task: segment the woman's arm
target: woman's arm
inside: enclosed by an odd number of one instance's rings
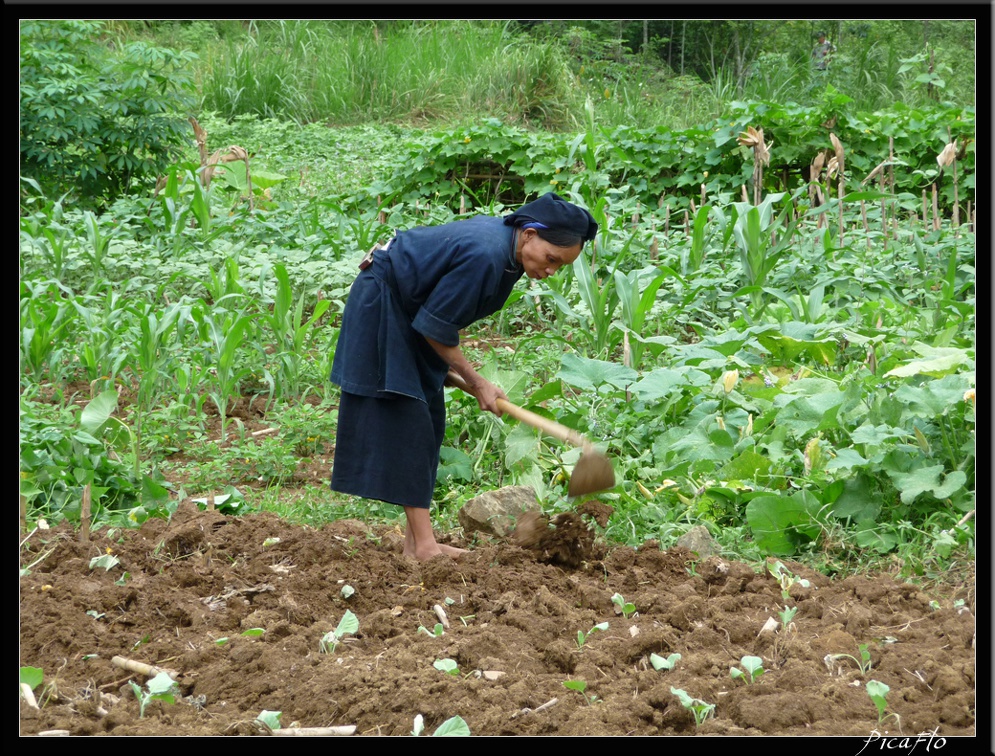
[[[507,395],[498,387],[481,376],[477,372],[466,358],[458,346],[447,346],[426,337],[426,342],[442,357],[452,370],[462,377],[478,400],[480,408],[493,413],[498,416],[502,414],[496,403],[497,398],[508,399]]]

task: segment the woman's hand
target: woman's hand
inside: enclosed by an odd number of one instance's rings
[[[502,413],[497,404],[498,399],[509,399],[504,391],[481,376],[465,358],[458,346],[446,346],[426,337],[426,340],[432,347],[446,362],[450,367],[449,376],[455,375],[456,381],[447,376],[443,384],[456,386],[473,395],[477,399],[481,409],[491,412],[500,417]]]
[[[470,388],[476,398],[481,409],[492,413],[500,417],[502,412],[497,403],[497,399],[509,400],[504,391],[494,384],[481,377],[478,376],[479,380],[478,384]]]

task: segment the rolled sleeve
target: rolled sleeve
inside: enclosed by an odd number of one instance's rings
[[[411,326],[422,335],[446,346],[457,346],[459,342],[459,327],[434,315],[423,306],[416,315]]]

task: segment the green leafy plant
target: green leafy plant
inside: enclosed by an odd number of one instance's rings
[[[855,663],[860,671],[862,676],[866,676],[872,670],[872,661],[868,644],[859,644],[858,648],[860,657],[859,661],[854,655],[842,653],[830,654],[825,657],[825,663],[829,666],[834,662],[843,659],[850,659]]]
[[[433,737],[456,736],[470,736],[471,734],[467,723],[460,716],[454,716],[444,721],[432,734]],[[419,714],[415,716],[413,729],[410,735],[419,736],[424,732],[424,720],[423,715]]]
[[[900,718],[896,713],[892,712],[886,714],[887,706],[886,696],[890,691],[890,687],[884,683],[876,680],[869,680],[866,684],[866,690],[868,695],[876,707],[878,712],[878,723],[880,724],[889,718],[893,718],[900,723]]]
[[[175,697],[178,692],[178,685],[166,672],[161,672],[148,681],[144,690],[132,680],[128,682],[139,703],[140,711],[140,718],[144,718],[146,707],[153,701],[163,701],[170,704],[175,703]]]
[[[611,598],[612,603],[617,607],[618,612],[622,614],[624,618],[628,619],[634,614],[636,613],[636,607],[632,602],[627,602],[621,594],[616,592]]]
[[[460,672],[456,661],[452,659],[447,658],[437,660],[433,663],[433,667],[449,675],[455,676],[459,676]]]
[[[106,22],[77,20],[33,20],[20,23],[20,143],[22,172],[54,191],[76,190],[86,202],[110,199],[163,173],[188,136],[187,110],[193,103],[194,86],[188,67],[196,55],[152,46],[143,41],[109,46],[101,38]]]
[[[440,623],[436,623],[433,629],[430,630],[423,626],[419,626],[416,632],[423,633],[432,637],[441,637],[445,635],[444,626]]]
[[[280,720],[282,715],[281,711],[262,710],[255,720],[260,723],[270,730],[275,730],[281,728]]]
[[[792,623],[798,609],[797,607],[789,607],[785,606],[784,609],[778,612],[778,616],[780,617],[782,628],[786,630]]]
[[[584,699],[588,705],[593,705],[598,700],[597,696],[593,694],[589,696],[586,693],[587,683],[583,680],[568,680],[561,683],[568,689],[578,692]]]
[[[677,697],[683,707],[687,709],[692,713],[697,727],[701,726],[705,720],[714,715],[715,705],[689,695],[685,690],[672,687],[670,689],[671,693]]]
[[[609,626],[608,621],[594,625],[586,634],[584,631],[578,631],[577,636],[577,643],[578,647],[583,647],[586,642],[595,631],[606,631]]]
[[[334,653],[336,648],[343,640],[345,636],[355,634],[359,628],[359,621],[355,614],[347,609],[334,631],[327,632],[322,638],[319,647],[321,653]]]
[[[768,561],[767,565],[769,573],[777,580],[781,588],[782,596],[786,600],[790,598],[790,589],[793,585],[797,584],[804,588],[811,587],[811,582],[806,579],[800,578],[788,570],[782,562],[778,561],[772,562]]]
[[[742,669],[735,667],[731,667],[731,675],[732,679],[742,679],[748,684],[753,684],[758,678],[764,674],[763,662],[760,657],[747,655],[742,657],[740,661]]]
[[[655,653],[651,653],[649,658],[654,670],[664,670],[669,671],[674,669],[677,663],[683,656],[678,653],[673,653],[666,657],[663,657]]]

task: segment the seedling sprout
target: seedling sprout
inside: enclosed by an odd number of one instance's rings
[[[773,577],[777,580],[781,588],[782,593],[782,597],[786,600],[790,599],[790,589],[795,583],[804,588],[811,587],[811,582],[806,579],[800,578],[789,571],[782,562],[777,561],[772,564],[768,561],[768,570]]]
[[[890,689],[888,685],[879,681],[871,680],[866,683],[866,691],[878,710],[879,724],[883,723],[888,718],[893,716],[900,726],[900,717],[895,713],[886,713],[887,704],[886,697]]]
[[[671,687],[671,693],[679,698],[680,703],[692,713],[695,719],[696,726],[700,727],[705,720],[714,715],[715,704],[708,703],[700,699],[691,697],[687,692],[682,689]]]
[[[146,707],[152,700],[160,700],[171,704],[175,703],[175,695],[177,688],[175,681],[165,672],[160,672],[157,676],[148,681],[144,690],[133,681],[128,682],[139,703],[140,711],[140,718],[143,718]]]
[[[863,676],[870,672],[872,665],[872,661],[868,648],[868,644],[859,644],[858,648],[861,659],[859,660],[852,655],[843,653],[833,654],[827,655],[824,660],[826,666],[832,670],[832,662],[847,658],[854,661]]]
[[[471,734],[467,724],[460,716],[454,716],[441,724],[432,735],[433,737],[456,736],[470,736]],[[419,713],[414,720],[414,725],[411,735],[416,736],[420,736],[424,730],[424,717]]]
[[[334,653],[335,649],[343,640],[346,635],[351,635],[358,631],[359,627],[359,621],[355,614],[347,609],[335,630],[328,633],[320,640],[320,653]]]
[[[743,667],[743,671],[737,667],[731,667],[731,676],[734,680],[742,678],[747,684],[751,684],[757,680],[764,672],[762,659],[759,657],[746,655],[741,658],[740,662]]]
[[[417,632],[422,632],[431,637],[441,637],[445,634],[443,625],[440,623],[436,623],[432,631],[423,626],[419,626]]]
[[[668,671],[673,670],[677,662],[683,657],[678,653],[674,653],[665,658],[652,652],[650,655],[650,662],[654,669],[658,671],[662,669]]]
[[[260,723],[266,728],[273,730],[280,729],[280,719],[282,715],[281,711],[262,710],[255,720]]]
[[[582,696],[587,704],[591,705],[598,700],[596,695],[587,696],[586,692],[587,683],[583,680],[569,680],[562,682],[565,688],[579,692]]]
[[[586,634],[584,631],[578,631],[577,636],[577,643],[578,647],[583,647],[587,639],[596,631],[606,631],[609,626],[608,621],[594,625]]]
[[[636,608],[634,604],[630,602],[626,602],[623,596],[616,592],[611,598],[611,600],[616,606],[623,616],[626,620],[636,612]]]
[[[433,667],[447,674],[454,676],[459,676],[460,672],[456,661],[452,659],[447,658],[445,659],[436,660],[433,665]]]

